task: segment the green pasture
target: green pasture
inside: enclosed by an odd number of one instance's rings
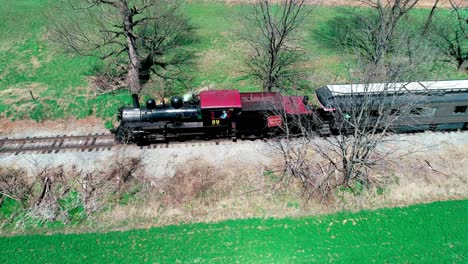
[[[95,73],[97,59],[66,54],[58,47],[48,40],[47,24],[49,20],[46,14],[51,15],[50,10],[55,1],[51,0],[0,0],[0,15],[2,19],[0,30],[0,118],[41,120],[74,117],[81,118],[94,115],[107,121],[109,125],[118,107],[130,103],[128,93],[123,91],[112,94],[97,94],[89,85],[89,77]],[[195,65],[187,70],[192,79],[190,86],[196,88],[207,86],[219,88],[233,88],[245,91],[259,90],[259,86],[248,75],[243,65],[246,47],[237,37],[242,30],[238,18],[245,11],[243,6],[229,5],[212,1],[186,1],[181,11],[187,15],[195,28],[197,40],[191,47],[196,53]],[[304,78],[312,89],[326,83],[347,82],[347,65],[350,58],[343,58],[337,49],[320,42],[315,35],[318,30],[327,31],[326,22],[340,14],[340,7],[321,7],[316,9],[305,23],[303,37],[305,41],[303,61],[300,66],[305,73]],[[443,68],[443,70],[435,72],[433,79],[443,79],[464,78],[451,68]],[[418,10],[414,12],[418,16],[427,14],[428,10]]]
[[[262,219],[233,220],[211,224],[193,224],[119,232],[92,234],[76,234],[43,236],[39,235],[32,236],[0,237],[1,254],[0,263],[212,263],[216,262],[229,263],[305,263],[318,262],[355,263],[466,263],[468,248],[468,200],[424,204],[401,208],[384,209],[354,213],[348,212],[310,218]]]

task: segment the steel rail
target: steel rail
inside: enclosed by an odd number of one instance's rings
[[[0,140],[0,153],[15,153],[15,155],[24,152],[58,153],[61,150],[77,149],[82,151],[105,148],[110,149],[116,144],[113,142],[114,136],[110,134],[89,134],[87,135],[70,135],[43,137],[10,138],[5,138]],[[112,140],[112,142],[99,142],[103,140]],[[43,144],[41,145],[33,145],[35,144]]]
[[[70,140],[86,139],[91,137],[100,138],[114,138],[114,135],[110,134],[106,134],[102,133],[103,134],[96,133],[98,134],[78,135],[72,135],[68,136],[66,135],[62,135],[43,137],[36,137],[14,138],[6,138],[0,139],[0,146],[1,146],[6,143],[22,142],[24,141],[28,142],[29,141],[39,142],[44,141],[52,141],[58,139],[72,139]]]
[[[63,150],[78,150],[82,152],[86,151],[91,152],[91,151],[110,150],[115,146],[124,144],[115,143],[113,134],[89,134],[83,135],[39,137],[13,138],[8,138],[0,139],[0,154],[5,153],[15,153],[15,155],[25,152],[38,152],[42,154],[49,153],[57,153]],[[194,139],[184,141],[154,142],[144,146],[136,146],[143,150],[148,149],[180,147],[193,147],[209,145],[220,145],[235,144],[245,142],[259,142],[259,140],[265,143],[274,143],[283,140],[297,140],[301,137],[293,137],[289,139],[285,137],[263,138],[258,137],[256,138],[240,138],[236,141],[226,138],[220,138],[208,140],[198,140]],[[468,131],[437,131],[436,133],[446,134],[459,132],[468,133]],[[427,131],[422,132],[408,133],[402,133],[410,136],[427,133]],[[30,144],[39,143],[43,143],[50,142],[49,144],[36,146],[30,146]],[[102,140],[113,140],[110,142],[99,142]],[[129,146],[135,146],[135,144],[129,144]],[[77,141],[83,141],[78,143]]]

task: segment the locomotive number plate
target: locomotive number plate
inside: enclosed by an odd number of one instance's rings
[[[282,125],[282,119],[280,115],[276,115],[278,116],[272,116],[268,117],[267,121],[268,125],[268,127],[278,127]]]
[[[212,126],[219,126],[220,124],[220,120],[212,120]]]

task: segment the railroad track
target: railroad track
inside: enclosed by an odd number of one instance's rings
[[[8,138],[0,139],[0,154],[12,154],[17,155],[21,153],[31,152],[43,154],[58,153],[67,150],[72,150],[85,152],[109,150],[120,144],[114,142],[114,135],[110,134],[90,134],[86,135],[72,135],[74,136],[61,135],[45,137]],[[196,140],[177,141],[154,143],[143,146],[137,146],[133,144],[128,145],[131,147],[136,147],[142,149],[148,149],[182,147],[191,147],[211,145],[225,145],[234,144],[233,140],[221,138],[206,141]],[[261,139],[253,139],[251,140],[239,140],[239,142],[262,141]]]
[[[64,150],[69,150],[88,151],[110,149],[115,145],[114,140],[114,136],[111,134],[90,134],[86,135],[60,135],[48,137],[37,137],[15,138],[10,139],[8,138],[0,139],[0,153],[8,153],[17,155],[26,152],[33,152],[45,154],[46,153],[57,153]]]
[[[109,150],[119,144],[114,142],[114,134],[101,134],[75,135],[61,135],[45,137],[8,138],[0,139],[0,154],[12,154],[17,155],[21,153],[31,152],[43,154],[58,153],[67,150],[71,150],[85,152]],[[137,147],[141,149],[148,149],[182,147],[192,147],[214,145],[247,144],[251,142],[274,142],[285,139],[280,138],[260,139],[262,138],[244,139],[238,139],[237,143],[225,138],[220,138],[206,141],[200,140],[177,141],[154,143],[144,146],[137,146],[133,144],[128,145],[131,147]],[[437,131],[434,135],[460,132],[468,134],[468,131]],[[405,135],[413,136],[423,134],[428,132],[420,133],[405,133]],[[290,141],[296,141],[300,138],[291,138]]]

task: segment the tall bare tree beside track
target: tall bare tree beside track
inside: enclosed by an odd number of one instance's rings
[[[165,79],[175,79],[182,65],[189,62],[193,54],[184,49],[184,45],[192,40],[190,27],[187,20],[177,12],[181,1],[158,0],[63,0],[51,16],[51,38],[63,46],[69,51],[86,56],[94,56],[106,62],[105,76],[99,82],[112,88],[128,87],[131,92],[137,94],[141,91],[142,85],[149,81],[151,76],[155,75]]]
[[[309,14],[311,9],[311,5],[306,5],[306,0],[252,0],[249,5],[249,9],[247,13],[243,18],[246,25],[246,31],[243,37],[248,44],[251,52],[247,59],[246,63],[252,75],[261,82],[265,91],[270,91],[281,86],[294,78],[295,72],[290,67],[299,60],[299,49],[296,45],[293,34],[298,31],[303,21]]]
[[[289,139],[298,134],[303,136],[293,140],[285,140],[275,145],[284,160],[284,179],[296,178],[304,184],[304,191],[307,196],[317,195],[321,199],[328,197],[339,187],[368,186],[388,181],[389,174],[377,173],[379,166],[388,161],[390,157],[406,154],[394,147],[396,142],[402,139],[389,135],[404,118],[410,127],[417,118],[431,118],[431,109],[426,109],[423,101],[428,91],[423,88],[416,92],[406,88],[408,82],[424,79],[424,75],[414,71],[415,65],[427,62],[429,56],[421,54],[411,60],[403,59],[387,61],[388,73],[384,82],[379,74],[380,69],[369,67],[369,63],[365,58],[361,60],[360,68],[354,68],[353,80],[362,85],[347,85],[345,93],[329,94],[321,98],[321,103],[326,107],[318,109],[326,118],[316,119],[312,125],[300,119],[289,120],[293,117],[284,115],[284,128]],[[316,131],[324,132],[329,131],[334,134],[327,137],[317,137]],[[408,80],[402,84],[400,80]],[[377,178],[377,174],[385,176]],[[359,51],[355,56],[359,57]],[[395,54],[397,58],[401,56]]]
[[[402,18],[417,4],[419,0],[358,0],[366,4],[367,4],[377,12],[378,16],[377,24],[372,27],[371,28],[369,36],[373,45],[367,48],[366,52],[370,60],[375,66],[380,67],[383,63],[386,56],[392,47],[392,42],[395,36],[399,24]]]
[[[426,20],[425,24],[422,30],[422,35],[426,35],[427,34],[433,20],[435,12],[438,7],[440,0],[436,0],[433,5],[427,19]]]
[[[360,0],[360,2],[370,7],[370,10],[359,8],[342,8],[343,14],[332,19],[319,29],[316,30],[316,36],[318,40],[323,42],[328,46],[334,46],[341,50],[345,49],[353,53],[357,52],[361,60],[365,60],[369,67],[381,80],[385,80],[390,73],[388,71],[393,63],[394,59],[400,60],[404,58],[410,60],[415,57],[414,50],[420,49],[415,43],[422,44],[420,36],[414,37],[420,33],[411,32],[411,27],[401,27],[403,20],[409,19],[407,15],[410,10],[418,3],[418,0]],[[401,53],[400,50],[406,50],[406,53]],[[379,68],[379,72],[374,70]]]
[[[461,0],[450,0],[451,8],[452,6],[450,15],[435,15],[436,19],[428,28],[427,37],[439,50],[442,54],[443,59],[442,60],[456,65],[459,72],[464,73],[468,73],[468,4],[463,5]]]

